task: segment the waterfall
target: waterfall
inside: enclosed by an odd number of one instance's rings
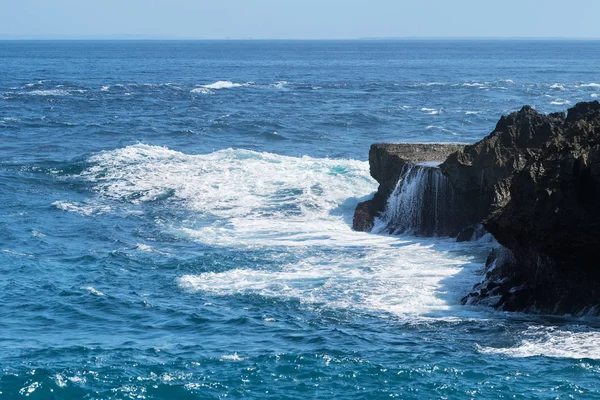
[[[437,165],[427,164],[409,164],[404,169],[393,192],[388,199],[386,209],[379,219],[384,225],[381,230],[386,230],[391,233],[398,234],[402,233],[425,236],[444,236],[450,234],[451,226],[451,215],[450,211],[452,199],[452,189],[448,180],[442,173]]]

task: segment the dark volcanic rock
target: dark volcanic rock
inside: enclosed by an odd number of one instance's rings
[[[358,204],[355,210],[353,218],[353,230],[359,231],[368,232],[372,230],[374,223],[374,217],[375,213],[372,208],[374,203],[371,201],[365,201]]]
[[[409,163],[434,162],[441,162],[451,153],[460,149],[463,145],[451,144],[395,144],[381,143],[372,145],[369,152],[370,174],[380,185],[373,199],[358,204],[353,221],[353,229],[360,231],[370,231],[373,226],[374,218],[385,209],[387,200],[394,189],[402,172]]]
[[[600,103],[578,103],[566,117],[562,114],[541,115],[529,108],[502,118],[494,132],[480,142],[450,156],[442,167],[455,187],[455,195],[463,205],[457,204],[457,211],[467,221],[482,220],[485,227],[510,252],[510,257],[497,258],[488,264],[486,279],[464,301],[471,303],[480,299],[505,310],[534,311],[560,313],[579,312],[600,305],[600,262],[597,257],[597,248],[600,244]],[[476,213],[468,210],[472,207],[477,207]]]
[[[501,118],[493,132],[480,142],[464,147],[461,151],[451,154],[440,167],[449,179],[455,192],[455,202],[452,209],[457,218],[465,226],[479,223],[490,214],[493,207],[501,206],[509,200],[510,181],[514,173],[523,169],[531,159],[539,156],[545,143],[560,130],[565,118],[564,114],[543,115],[526,105],[520,111]]]
[[[449,233],[455,228],[459,241],[472,240],[488,232],[503,246],[491,253],[486,266],[486,277],[463,301],[469,304],[480,302],[507,310],[569,313],[591,311],[600,312],[600,264],[597,253],[600,243],[600,103],[595,101],[576,105],[567,112],[542,115],[527,105],[517,112],[501,118],[492,133],[479,142],[468,146],[458,146],[439,167],[451,185],[452,194],[449,208],[452,214]],[[394,189],[407,164],[444,159],[454,146],[441,145],[377,144],[372,146],[369,155],[371,175],[381,184],[373,199],[357,206],[353,227],[358,230],[371,230],[375,216],[385,209],[387,200]],[[423,194],[423,201],[414,201],[426,208],[431,201]],[[423,184],[424,193],[439,185]],[[409,176],[406,171],[400,183]]]

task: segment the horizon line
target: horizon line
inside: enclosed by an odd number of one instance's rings
[[[204,38],[186,37],[166,37],[146,35],[120,35],[98,36],[55,36],[45,37],[9,35],[0,35],[0,41],[454,41],[502,41],[500,40],[512,41],[600,41],[600,37],[569,37],[521,36],[421,36],[389,37],[368,37],[346,38],[265,38],[243,37]]]

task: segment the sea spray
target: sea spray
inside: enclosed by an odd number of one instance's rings
[[[386,208],[381,218],[379,231],[386,230],[391,233],[398,234],[402,233],[426,236],[443,236],[448,235],[451,229],[451,215],[450,210],[452,202],[452,187],[437,165],[427,164],[409,164],[401,174],[395,189],[389,197]]]

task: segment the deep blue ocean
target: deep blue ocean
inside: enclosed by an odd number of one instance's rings
[[[500,312],[483,306],[462,306],[460,300],[478,280],[493,242],[456,243],[452,240],[353,232],[350,227],[355,205],[373,194],[377,183],[369,176],[368,149],[373,142],[475,142],[491,132],[500,116],[528,104],[543,112],[564,111],[571,105],[600,97],[600,41],[385,41],[25,42],[0,42],[0,399],[215,399],[219,398],[336,399],[406,398],[411,399],[600,398],[600,318],[588,316],[550,316]]]

